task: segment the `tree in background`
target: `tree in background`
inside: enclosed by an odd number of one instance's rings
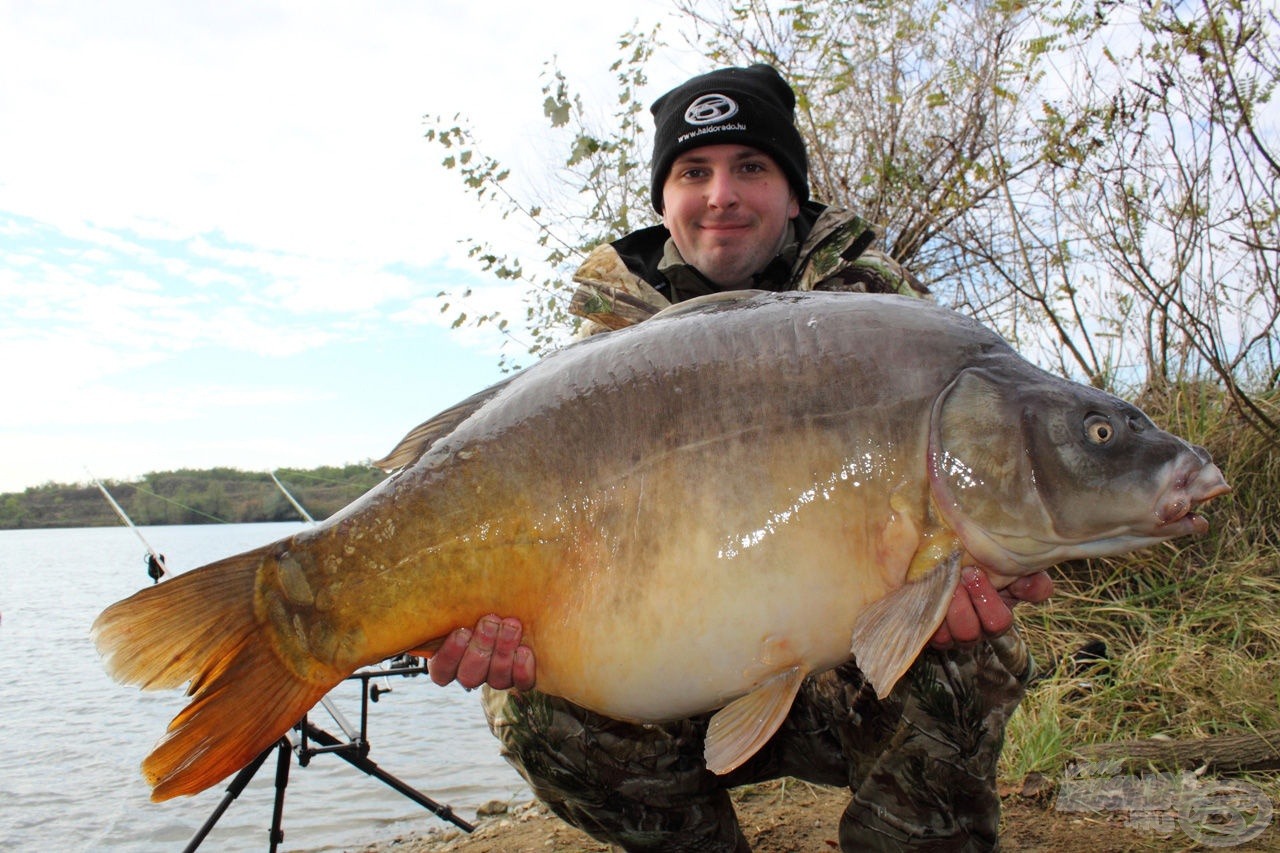
[[[855,210],[879,229],[889,254],[935,283],[954,300],[973,265],[951,237],[958,220],[989,207],[997,198],[1003,174],[1019,174],[1035,160],[1029,130],[1019,111],[1035,81],[1019,36],[1033,11],[1022,3],[989,2],[947,3],[936,0],[871,1],[867,2],[816,2],[778,7],[761,1],[721,10],[716,18],[705,12],[705,4],[682,3],[683,13],[696,22],[699,37],[714,65],[765,61],[778,67],[798,91],[798,120],[810,152],[813,196]]]
[[[1253,425],[1280,439],[1275,420],[1250,396],[1277,384],[1276,324],[1280,309],[1275,107],[1270,103],[1279,73],[1275,14],[1255,0],[1214,0],[1172,5],[1127,0],[942,2],[938,0],[711,4],[682,0],[682,29],[707,57],[706,67],[764,61],[776,65],[798,90],[798,120],[809,147],[814,197],[855,209],[879,228],[887,251],[929,282],[940,300],[989,322],[1044,365],[1120,393],[1158,393],[1172,384],[1206,380],[1220,386]],[[567,156],[554,170],[560,187],[534,204],[508,189],[508,171],[479,152],[468,130],[435,120],[426,136],[448,149],[445,162],[504,217],[517,214],[536,224],[544,258],[514,258],[478,241],[471,250],[490,272],[527,282],[531,353],[558,344],[569,322],[567,277],[585,249],[654,220],[647,203],[648,110],[637,94],[646,83],[644,68],[661,45],[656,30],[622,37],[615,74],[617,107],[600,133],[554,63],[547,68],[544,110],[564,137]],[[458,323],[506,321],[460,316]]]
[[[1275,438],[1280,436],[1275,419],[1255,403],[1248,392],[1273,389],[1280,377],[1276,334],[1280,308],[1280,164],[1276,147],[1277,111],[1271,101],[1280,73],[1275,12],[1258,2],[1213,0],[1181,4],[1091,3],[1070,6],[1058,21],[1056,54],[1075,60],[1056,100],[1047,103],[1038,119],[1045,161],[1021,204],[1011,191],[1011,216],[1044,200],[1069,248],[1057,265],[1062,270],[1056,303],[1079,315],[1099,318],[1093,336],[1084,322],[1076,339],[1094,342],[1107,335],[1109,358],[1092,363],[1091,375],[1108,385],[1120,373],[1133,375],[1147,393],[1164,393],[1173,383],[1215,379],[1249,421]],[[1031,242],[1036,228],[1022,229],[1031,250],[1047,241]],[[1030,292],[1033,299],[1047,296],[1041,287]],[[1097,308],[1077,307],[1087,296]]]
[[[647,106],[637,95],[647,82],[644,68],[658,45],[657,28],[643,34],[627,33],[618,42],[620,58],[609,68],[617,87],[617,105],[605,123],[609,131],[599,129],[561,71],[550,61],[544,74],[543,111],[552,129],[560,133],[567,153],[563,162],[547,167],[556,184],[539,199],[530,199],[509,188],[510,170],[494,158],[483,154],[464,117],[427,117],[426,139],[444,148],[443,166],[455,170],[480,203],[495,206],[500,219],[517,216],[531,224],[544,255],[527,259],[479,239],[471,241],[467,252],[485,271],[499,279],[525,282],[526,315],[521,338],[511,329],[509,320],[495,311],[469,317],[463,305],[452,324],[456,328],[464,324],[491,325],[512,338],[524,354],[537,355],[563,344],[577,322],[567,311],[573,289],[568,276],[593,246],[658,220],[648,204],[648,143],[646,139]],[[501,364],[509,370],[519,366],[514,356],[504,353]],[[454,310],[454,305],[444,301],[442,312]]]

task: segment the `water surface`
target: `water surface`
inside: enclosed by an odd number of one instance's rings
[[[151,583],[146,574],[143,544],[126,527],[0,532],[0,821],[0,849],[175,851],[184,848],[225,797],[227,782],[197,795],[154,804],[138,765],[184,703],[182,690],[146,693],[110,680],[88,638],[90,623],[105,606]],[[521,778],[500,758],[474,693],[432,685],[425,676],[396,677],[376,682],[393,690],[369,708],[369,758],[390,774],[471,821],[477,807],[492,799],[525,799],[530,795]],[[341,850],[448,823],[335,755],[317,755],[305,768],[292,758],[285,795],[282,850]],[[300,523],[142,527],[142,533],[178,573],[300,530]],[[267,850],[277,764],[273,754],[219,820],[199,849],[211,851]],[[359,682],[347,682],[330,699],[349,722],[359,724]],[[335,720],[318,707],[310,720],[335,736],[343,735]]]

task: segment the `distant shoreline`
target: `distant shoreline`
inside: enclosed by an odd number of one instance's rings
[[[309,469],[278,469],[273,472],[222,468],[153,472],[131,481],[104,481],[105,487],[135,525],[144,526],[295,521],[303,517],[272,479],[273,473],[314,519],[325,519],[385,479],[386,475],[366,462]],[[124,523],[94,483],[61,484],[50,483],[0,495],[0,530],[77,528],[117,526]]]

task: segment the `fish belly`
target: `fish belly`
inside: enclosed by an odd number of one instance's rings
[[[612,717],[634,721],[662,721],[715,709],[746,693],[783,670],[821,671],[848,659],[854,623],[865,608],[901,583],[915,540],[905,539],[897,550],[886,549],[888,521],[884,491],[840,476],[842,456],[791,454],[797,465],[757,469],[753,489],[724,474],[689,477],[690,458],[653,466],[624,489],[644,500],[614,500],[615,512],[636,520],[632,525],[595,526],[593,545],[576,551],[580,563],[566,567],[567,585],[532,629],[530,640],[538,657],[539,687]]]

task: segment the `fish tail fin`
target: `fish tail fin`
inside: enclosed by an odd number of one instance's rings
[[[321,684],[301,678],[286,665],[265,639],[254,607],[256,574],[268,554],[265,548],[234,556],[145,589],[107,608],[96,620],[90,633],[111,677],[149,689],[175,688],[189,681],[190,703],[171,721],[166,734],[142,763],[143,775],[153,787],[153,802],[206,789],[244,766],[283,735],[342,678],[339,674]]]

